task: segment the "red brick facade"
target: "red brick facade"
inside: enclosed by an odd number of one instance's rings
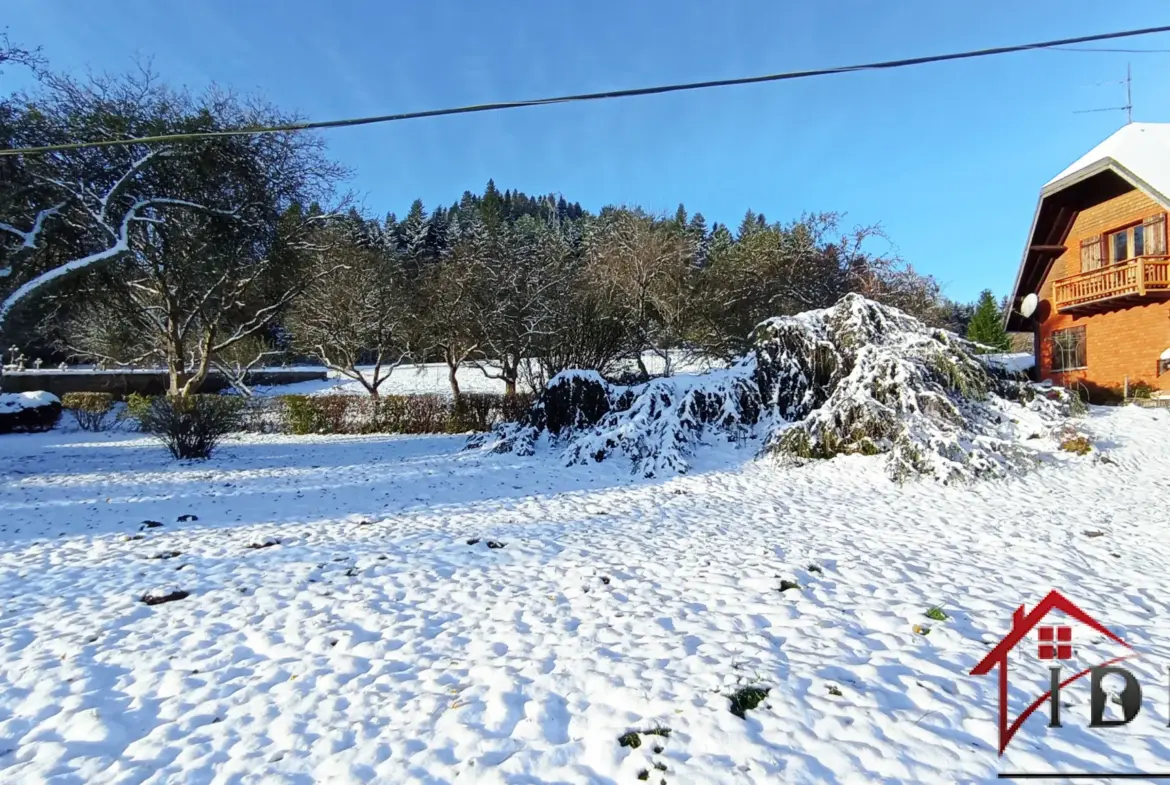
[[[1038,292],[1041,304],[1039,314],[1045,319],[1038,327],[1038,360],[1040,376],[1060,385],[1081,381],[1107,388],[1121,389],[1127,378],[1130,384],[1140,380],[1163,390],[1170,390],[1170,373],[1159,373],[1159,357],[1170,345],[1170,301],[1159,300],[1089,315],[1078,315],[1056,312],[1053,301],[1053,281],[1081,272],[1081,241],[1143,220],[1164,211],[1163,207],[1141,191],[1133,190],[1125,194],[1080,211],[1074,221],[1065,244],[1067,250],[1054,261]],[[1081,326],[1085,328],[1085,367],[1076,371],[1052,372],[1052,335],[1054,331]]]

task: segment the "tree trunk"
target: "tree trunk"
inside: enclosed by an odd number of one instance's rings
[[[520,359],[517,357],[510,359],[507,355],[501,359],[501,377],[505,385],[505,397],[514,397],[517,392],[517,383]]]
[[[198,367],[192,375],[187,379],[180,392],[182,397],[196,394],[210,373],[212,354],[216,332],[212,329],[204,334],[201,338],[201,354]]]
[[[455,360],[453,351],[449,348],[444,350],[444,356],[449,369],[448,377],[451,390],[454,399],[458,400],[460,396],[460,390],[459,383],[457,378],[458,364]]]
[[[637,356],[637,365],[643,380],[649,380],[650,376],[649,372],[644,362],[641,351]]]

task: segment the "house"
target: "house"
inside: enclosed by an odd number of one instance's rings
[[[1139,381],[1170,395],[1170,258],[1167,254],[1167,211],[1170,207],[1170,123],[1133,123],[1126,125],[1042,187],[1005,320],[1007,330],[1033,332],[1037,375],[1062,386],[1079,387],[1092,394],[1126,389]],[[1027,317],[1021,311],[1025,296],[1035,293],[1039,305]]]
[[[1051,590],[1030,613],[1021,605],[1014,611],[1009,632],[969,673],[975,676],[984,675],[998,668],[999,736],[999,751],[1001,756],[1014,735],[1031,714],[1049,697],[1050,691],[1044,693],[1032,703],[1011,723],[1008,719],[1008,671],[1009,657],[1033,630],[1037,630],[1039,642],[1036,649],[1037,658],[1044,661],[1059,661],[1072,659],[1072,628],[1059,623],[1040,626],[1053,611],[1060,612],[1129,650],[1131,646],[1056,590]],[[1059,684],[1062,688],[1075,680],[1084,676],[1089,671],[1082,671]],[[1127,654],[1102,664],[1109,665],[1133,655]]]

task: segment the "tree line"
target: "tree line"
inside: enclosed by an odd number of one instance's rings
[[[137,144],[0,158],[0,312],[4,336],[31,356],[70,358],[117,366],[166,367],[172,395],[189,396],[216,369],[246,388],[247,370],[281,357],[310,358],[356,380],[374,397],[395,368],[422,361],[447,363],[452,394],[460,395],[456,369],[470,365],[501,381],[510,394],[571,367],[648,377],[644,357],[658,355],[667,374],[680,354],[730,360],[747,350],[754,326],[768,317],[827,307],[850,291],[893,305],[933,324],[964,331],[974,309],[944,299],[936,282],[896,257],[876,226],[847,229],[837,213],[811,214],[781,223],[749,210],[735,229],[680,207],[671,215],[627,205],[606,206],[595,213],[557,194],[531,195],[494,185],[429,210],[417,199],[403,217],[371,215],[339,189],[349,173],[329,157],[320,136],[287,133],[219,138],[164,146]],[[0,97],[0,147],[22,147],[61,142],[274,124],[297,119],[260,99],[217,88],[198,93],[167,86],[148,70],[122,76],[71,77],[38,69],[37,89]]]

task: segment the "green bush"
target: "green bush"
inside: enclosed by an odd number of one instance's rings
[[[354,416],[363,401],[359,396],[340,394],[316,396],[298,395],[285,395],[280,398],[283,409],[283,417],[288,431],[296,435],[317,434],[344,434],[357,432],[354,422]]]
[[[1159,389],[1144,381],[1137,381],[1129,386],[1129,393],[1131,398],[1146,400],[1151,399]]]
[[[497,423],[519,420],[532,404],[532,395],[508,396],[478,393],[461,395],[457,402],[448,396],[432,394],[382,396],[378,401],[360,395],[287,395],[280,398],[280,417],[287,431],[294,434],[369,434],[374,433],[427,434],[477,432],[487,431]]]
[[[138,427],[142,431],[142,420],[150,409],[153,402],[157,396],[150,396],[137,393],[131,393],[125,397],[125,406],[117,415],[117,421],[133,420]]]
[[[230,396],[210,395],[193,395],[187,397],[161,396],[154,399],[139,420],[141,429],[162,441],[176,459],[207,459],[225,435],[239,429],[241,421],[242,399]]]
[[[365,432],[413,434],[443,433],[447,431],[452,409],[450,398],[435,394],[422,394],[418,395],[397,395],[385,396],[381,398]]]
[[[71,412],[79,426],[86,431],[102,431],[107,429],[111,422],[108,416],[114,407],[114,398],[112,394],[103,392],[73,392],[65,394],[62,398],[62,408]]]

